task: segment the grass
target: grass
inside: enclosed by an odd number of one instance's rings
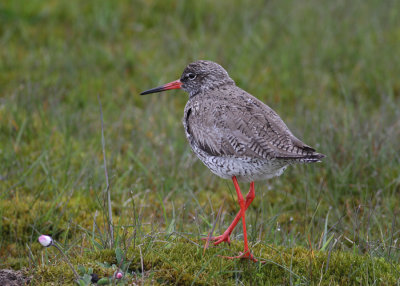
[[[58,254],[37,244],[38,234],[49,234],[59,241],[76,266],[90,267],[103,276],[112,275],[117,262],[115,250],[121,248],[129,261],[130,279],[146,284],[255,284],[356,284],[395,285],[400,279],[399,261],[400,147],[400,54],[400,4],[396,1],[272,1],[175,1],[1,1],[0,7],[0,231],[0,268],[22,269],[33,274],[35,284],[74,282]],[[234,254],[241,250],[242,231],[239,226],[233,234],[234,245],[211,248],[204,253],[199,238],[206,235],[216,222],[215,234],[223,233],[238,209],[232,183],[213,176],[193,155],[184,136],[181,120],[187,95],[180,91],[140,97],[141,91],[178,78],[186,64],[197,59],[211,59],[224,66],[239,86],[258,97],[279,113],[295,135],[328,156],[322,164],[290,167],[282,177],[256,184],[256,198],[248,211],[248,232],[256,256],[269,260],[265,266],[227,261],[215,255],[220,253]],[[116,241],[114,249],[108,250],[103,241],[106,230],[106,211],[102,193],[105,188],[98,95],[102,101],[108,170],[112,196]],[[220,220],[215,220],[222,204]]]

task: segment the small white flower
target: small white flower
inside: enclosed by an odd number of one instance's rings
[[[50,236],[44,235],[40,235],[42,236],[39,236],[38,240],[41,245],[45,247],[48,247],[52,245],[53,244],[53,240]]]

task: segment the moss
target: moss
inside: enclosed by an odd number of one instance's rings
[[[70,219],[74,220],[75,224],[85,228],[89,228],[93,225],[94,203],[89,201],[87,197],[76,197],[70,198],[67,202],[61,201],[60,202],[40,200],[28,195],[22,197],[18,195],[11,196],[8,200],[0,200],[1,220],[1,225],[0,234],[4,241],[14,242],[17,241],[29,241],[36,240],[37,235],[34,229],[40,229],[57,238],[67,229],[70,228]]]
[[[0,257],[8,257],[1,263],[14,269],[19,269],[28,265],[26,244],[34,254],[41,250],[41,246],[36,243],[39,228],[44,233],[50,235],[55,239],[61,242],[82,233],[82,228],[87,229],[92,229],[95,210],[94,203],[89,201],[88,198],[76,196],[66,201],[54,202],[37,199],[29,195],[22,197],[17,195],[10,196],[9,200],[0,200],[0,236],[1,238]],[[100,225],[101,216],[98,216],[96,222]]]
[[[71,269],[68,264],[61,260],[60,262],[49,265],[45,265],[38,267],[34,274],[34,278],[32,281],[33,285],[38,284],[55,283],[58,285],[74,285],[75,277]],[[78,265],[83,265],[86,269],[91,268],[93,269],[93,273],[95,273],[100,277],[111,277],[116,269],[102,267],[94,260],[89,259],[86,257],[75,258],[71,259],[72,264],[74,265],[76,269]]]
[[[204,256],[202,244],[196,245],[182,240],[173,238],[168,241],[148,239],[141,242],[143,265],[147,283],[187,285],[233,285],[240,281],[245,284],[264,284],[277,285],[297,283],[328,285],[332,284],[341,285],[377,284],[382,285],[393,285],[397,282],[400,265],[392,265],[381,258],[380,259],[340,252],[312,251],[301,247],[287,248],[280,247],[274,248],[270,246],[259,244],[253,248],[253,253],[265,260],[266,264],[253,263],[248,261],[230,260],[219,257],[218,255],[234,256],[242,249],[242,244],[238,242],[233,243],[230,248],[220,247],[213,247],[206,250]],[[72,259],[74,264],[93,268],[95,273],[101,277],[110,276],[114,272],[110,268],[106,268],[100,264],[106,262],[110,264],[117,263],[113,249],[89,253],[81,257]],[[34,276],[34,282],[46,283],[51,281],[64,284],[73,283],[74,276],[63,261],[53,265],[39,267]],[[127,258],[132,261],[129,268],[130,275],[126,278],[132,282],[142,273],[139,247],[129,249]]]

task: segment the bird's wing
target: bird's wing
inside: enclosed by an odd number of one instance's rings
[[[194,143],[209,154],[216,156],[234,155],[254,158],[267,159],[275,158],[282,159],[303,159],[311,161],[317,161],[324,156],[316,153],[314,149],[302,142],[293,135],[279,116],[269,107],[254,97],[239,88],[238,91],[234,96],[230,95],[226,97],[219,95],[200,99],[202,100],[192,102],[192,106],[188,109],[186,121],[186,127],[187,131],[191,136]]]

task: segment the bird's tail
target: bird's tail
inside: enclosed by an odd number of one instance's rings
[[[314,152],[309,154],[308,154],[301,158],[299,158],[299,161],[303,163],[308,163],[321,162],[321,161],[326,155],[320,153]]]
[[[304,153],[300,155],[300,154],[285,156],[277,156],[278,160],[279,159],[287,160],[300,163],[308,163],[321,162],[321,161],[326,155],[312,151],[304,154]]]

